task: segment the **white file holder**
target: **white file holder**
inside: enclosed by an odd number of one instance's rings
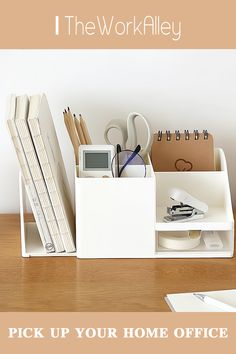
[[[19,184],[20,206],[20,214],[21,236],[21,249],[23,257],[28,257],[51,256],[75,256],[77,253],[68,253],[64,252],[58,253],[57,252],[47,253],[44,248],[38,231],[37,226],[35,221],[31,222],[27,221],[25,217],[27,213],[28,214],[33,212],[27,208],[28,200],[27,194],[22,175],[19,172]]]
[[[76,174],[75,182],[76,196],[76,222],[77,244],[77,256],[80,258],[145,258],[154,256],[155,241],[156,203],[156,189],[155,177],[152,166],[149,159],[149,163],[146,167],[147,177],[108,178],[81,178]]]

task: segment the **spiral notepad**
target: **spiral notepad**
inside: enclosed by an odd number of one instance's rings
[[[211,171],[215,170],[214,145],[213,136],[205,130],[202,133],[195,129],[191,134],[187,129],[182,134],[178,130],[173,133],[169,131],[164,132],[158,131],[154,136],[151,153],[151,159],[155,171]]]

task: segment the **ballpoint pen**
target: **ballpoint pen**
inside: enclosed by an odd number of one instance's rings
[[[197,293],[193,293],[193,295],[201,301],[205,303],[206,304],[210,305],[222,310],[222,311],[229,312],[236,312],[236,307],[234,307],[225,303],[221,301],[208,296],[203,294]]]

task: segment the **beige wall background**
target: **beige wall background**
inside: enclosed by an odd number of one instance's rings
[[[69,105],[75,113],[82,113],[86,118],[94,143],[104,143],[103,134],[105,124],[112,118],[126,118],[129,112],[136,111],[144,114],[149,120],[154,130],[161,129],[191,129],[207,129],[214,134],[216,146],[224,148],[228,162],[232,195],[232,199],[236,204],[236,176],[235,153],[236,121],[236,50],[0,50],[0,212],[17,212],[19,208],[18,185],[18,164],[5,124],[8,100],[10,93],[25,94],[46,93],[49,101],[68,174],[72,192],[74,188],[73,179],[73,155],[71,146],[64,127],[62,110]]]

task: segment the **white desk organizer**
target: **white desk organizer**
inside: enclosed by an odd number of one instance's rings
[[[25,215],[33,212],[30,210],[28,210],[28,198],[26,188],[21,173],[19,173],[19,183],[20,205],[20,213],[21,235],[21,247],[22,257],[28,257],[51,256],[75,256],[77,253],[68,253],[64,252],[60,253],[47,253],[44,248],[41,241],[39,233],[37,227],[36,222],[32,222],[26,221]]]
[[[115,178],[111,179],[93,178],[76,178],[75,184],[76,188],[76,217],[77,239],[77,257],[82,258],[192,258],[199,257],[203,258],[222,257],[232,257],[234,246],[234,224],[226,162],[223,150],[217,148],[215,154],[217,170],[208,172],[158,172],[154,173],[151,165],[149,165],[149,174],[147,178]],[[174,187],[183,189],[209,205],[209,211],[204,219],[181,223],[163,223],[163,217],[166,213],[166,207],[170,204],[169,190]],[[191,250],[185,251],[169,250],[158,246],[158,236],[162,233],[167,233],[171,231],[180,231],[184,230],[203,230],[207,231],[216,230],[220,236],[224,246],[222,250],[207,250],[202,240],[199,246]]]
[[[81,178],[75,177],[76,204],[77,250],[77,258],[195,258],[232,257],[234,248],[234,223],[226,162],[223,149],[216,149],[215,155],[217,170],[208,172],[154,172],[151,164],[147,165],[147,178]],[[183,189],[197,198],[208,204],[209,210],[204,219],[180,223],[163,223],[163,217],[166,213],[166,207],[170,204],[169,193],[170,188],[178,188]],[[178,251],[166,249],[159,246],[158,239],[159,235],[173,231],[185,231],[188,230],[217,231],[223,243],[223,248],[219,250],[208,250],[202,240],[199,246],[191,250],[183,251]],[[53,253],[47,254],[44,250],[35,223],[26,223],[24,216],[26,211],[25,204],[25,188],[20,177],[20,206],[22,257],[39,256],[75,256],[76,253]]]

